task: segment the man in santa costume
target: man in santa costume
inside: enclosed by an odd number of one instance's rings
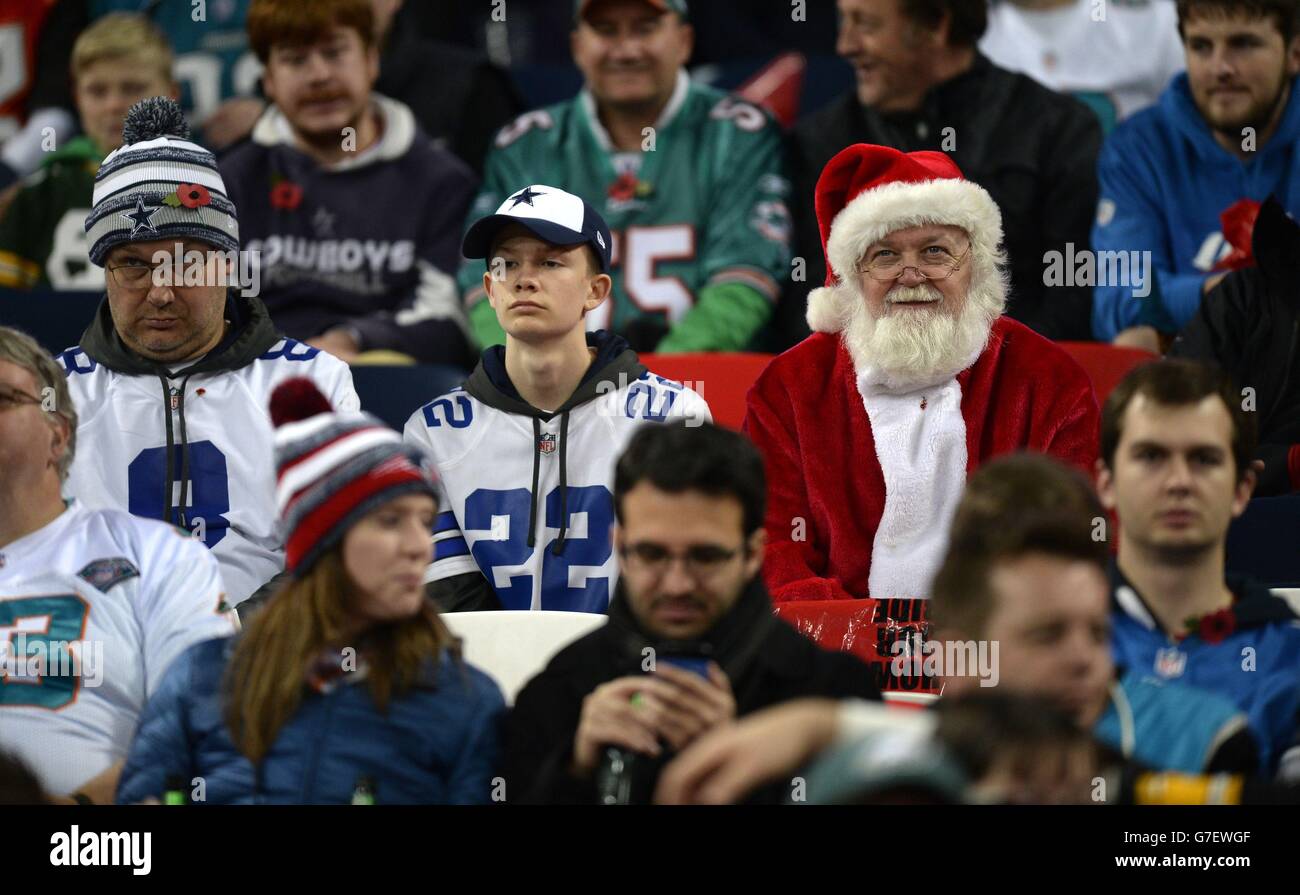
[[[1001,212],[984,189],[966,180],[948,155],[859,144],[844,149],[827,164],[816,185],[815,206],[827,263],[827,284],[809,295],[807,319],[814,334],[770,363],[749,393],[745,430],[764,454],[769,482],[765,573],[774,601],[925,596],[944,549],[949,522],[970,472],[995,455],[1021,450],[1045,452],[1090,473],[1098,451],[1100,411],[1085,371],[1059,347],[1003,314],[1007,291]]]

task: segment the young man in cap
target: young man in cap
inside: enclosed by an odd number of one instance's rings
[[[618,573],[610,533],[614,519],[611,486],[615,459],[638,424],[683,416],[695,422],[711,419],[703,399],[688,388],[648,372],[621,337],[605,332],[586,332],[586,317],[610,298],[610,231],[598,213],[581,198],[550,186],[533,184],[510,194],[494,214],[477,221],[466,234],[462,251],[468,259],[489,259],[481,282],[506,337],[506,345],[487,348],[466,384],[420,408],[406,425],[405,438],[431,451],[447,494],[435,527],[429,591],[445,609],[496,608],[605,612]]]
[[[610,298],[587,318],[589,330],[606,329],[624,336],[637,351],[743,350],[771,316],[773,303],[789,270],[789,224],[779,127],[762,109],[690,80],[684,70],[694,39],[684,0],[577,0],[571,42],[572,57],[585,78],[582,90],[572,99],[522,115],[498,134],[470,220],[487,214],[522,183],[560,183],[592,204],[612,226]],[[505,336],[481,289],[479,268],[465,263],[458,278],[475,336],[483,346],[504,342]]]
[[[285,378],[311,377],[338,408],[359,408],[349,369],[336,358],[277,334],[260,300],[228,285],[240,244],[236,214],[212,154],[190,140],[179,104],[156,97],[137,103],[126,116],[123,145],[106,158],[97,175],[92,209],[86,221],[91,261],[105,268],[106,298],[79,344],[58,356],[69,376],[69,387],[82,413],[78,432],[85,447],[72,467],[66,493],[92,508],[114,508],[176,524],[204,542],[217,555],[232,606],[244,600],[283,569],[283,546],[275,527],[272,428],[264,408],[271,391]]]

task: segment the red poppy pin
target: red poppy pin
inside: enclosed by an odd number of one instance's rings
[[[270,201],[273,208],[292,211],[298,208],[303,198],[303,191],[300,186],[286,180],[280,180],[273,185],[270,195]]]
[[[618,177],[608,189],[608,197],[617,201],[628,201],[635,197],[636,193],[637,181],[636,177],[629,172],[625,172]]]
[[[209,192],[203,185],[182,183],[177,186],[177,191],[164,197],[163,203],[171,207],[183,207],[193,209],[209,205],[212,199]]]
[[[1204,615],[1198,620],[1193,620],[1189,626],[1208,644],[1217,644],[1222,642],[1235,631],[1236,624],[1235,615],[1231,608],[1226,608]]]

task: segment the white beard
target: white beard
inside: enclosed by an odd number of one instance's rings
[[[995,274],[971,285],[961,312],[955,317],[940,311],[938,301],[932,307],[897,309],[880,318],[874,317],[861,296],[853,289],[854,300],[846,303],[841,336],[859,374],[867,383],[884,386],[889,391],[904,392],[945,381],[973,364],[987,344],[992,323],[1003,311],[1005,292],[999,277]],[[924,300],[938,295],[938,289],[924,283],[916,287],[898,287],[890,294],[895,301]]]

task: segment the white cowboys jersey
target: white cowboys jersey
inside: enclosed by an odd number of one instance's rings
[[[192,644],[238,631],[235,613],[225,606],[217,562],[207,549],[175,527],[114,510],[89,510],[75,503],[46,526],[0,549],[0,751],[12,753],[36,773],[47,793],[68,795],[126,755],[140,714],[171,662]]]
[[[638,426],[677,418],[712,421],[705,399],[683,385],[647,372],[639,378],[604,392],[570,410],[566,445],[561,445],[561,416],[544,423],[535,442],[532,418],[491,407],[458,387],[414,412],[404,429],[404,439],[432,453],[443,487],[433,542],[433,561],[424,574],[426,582],[481,570],[506,610],[533,609],[606,612],[617,578],[617,561],[612,548],[613,503],[612,490],[615,463]],[[562,501],[559,466],[564,456],[567,490]],[[528,543],[534,500],[536,504],[533,546]],[[535,450],[539,465],[535,496],[532,488]],[[564,544],[561,553],[554,552],[563,526]]]
[[[268,406],[271,393],[282,381],[299,376],[312,379],[337,411],[354,411],[360,408],[349,368],[337,358],[291,339],[283,339],[254,361],[238,369],[196,374],[187,381],[183,410],[188,446],[188,489],[181,486],[180,377],[172,381],[174,505],[183,509],[183,524],[216,555],[232,606],[240,603],[283,569],[283,545],[277,522],[272,426]],[[118,374],[93,361],[77,347],[57,356],[68,374],[68,382],[79,417],[76,455],[64,493],[87,506],[121,509],[145,518],[165,518],[167,443],[161,381],[153,376]]]

